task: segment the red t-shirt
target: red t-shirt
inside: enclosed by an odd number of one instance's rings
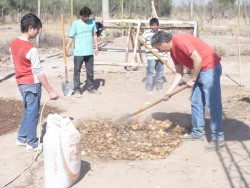
[[[173,60],[176,65],[179,64],[183,65],[191,69],[193,69],[193,61],[190,57],[194,50],[196,50],[199,54],[201,56],[202,60],[201,70],[206,70],[211,69],[215,67],[219,64],[221,59],[210,46],[205,43],[198,38],[193,36],[193,35],[185,33],[181,33],[179,34],[173,35],[172,40],[172,47],[170,51],[171,56]]]

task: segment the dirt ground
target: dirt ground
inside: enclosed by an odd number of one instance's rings
[[[227,56],[222,58],[223,74],[221,78],[223,105],[223,121],[226,143],[225,147],[217,152],[205,152],[204,147],[209,140],[209,117],[207,113],[207,141],[183,142],[165,159],[149,160],[116,160],[98,159],[82,155],[81,177],[73,187],[100,188],[131,188],[200,187],[250,187],[250,116],[250,79],[248,73],[250,66],[250,56],[242,56],[242,75],[240,79],[238,56]],[[64,76],[63,58],[59,56],[48,58],[48,50],[40,50],[43,66],[49,80],[60,94],[60,99],[56,101],[49,101],[47,112],[42,120],[45,124],[47,113],[57,112],[63,116],[69,116],[78,127],[82,122],[107,118],[118,118],[127,113],[131,113],[162,97],[162,94],[154,90],[153,95],[147,96],[144,90],[145,76],[145,67],[141,67],[136,71],[125,71],[123,67],[95,65],[95,85],[102,94],[89,94],[85,91],[81,98],[63,96],[61,86]],[[0,141],[0,166],[0,185],[2,186],[23,170],[31,161],[35,154],[15,146],[16,131],[21,117],[22,108],[21,97],[16,85],[12,66],[6,62],[1,62],[0,67],[0,111],[1,115],[0,128],[1,132]],[[148,118],[159,121],[172,121],[185,128],[190,126],[190,90],[184,90],[167,101],[159,104],[137,115],[136,119],[140,120]],[[6,187],[44,187],[43,157],[41,154],[36,162],[16,180]],[[125,58],[124,52],[110,51],[101,51],[99,55],[95,57],[96,62],[123,62]],[[212,45],[216,43],[227,44],[229,37],[200,36]],[[164,89],[168,87],[173,76],[166,67]],[[72,56],[68,58],[69,74],[72,80],[73,69]],[[113,47],[127,40],[122,39],[105,47]],[[47,93],[43,90],[42,104],[48,99]],[[80,77],[84,84],[86,76],[84,68]],[[5,128],[11,126],[13,131],[6,133]],[[228,45],[228,54],[231,54],[232,48]],[[184,80],[189,79],[187,73]],[[240,83],[245,87],[239,87]],[[226,49],[226,45],[222,47]]]

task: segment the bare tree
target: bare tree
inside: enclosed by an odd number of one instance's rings
[[[104,19],[109,19],[110,15],[109,14],[109,0],[102,0],[102,15]]]

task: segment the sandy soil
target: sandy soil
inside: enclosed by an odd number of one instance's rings
[[[114,188],[139,188],[188,187],[250,187],[250,155],[250,100],[249,96],[250,86],[250,80],[248,73],[250,66],[250,56],[242,56],[242,77],[239,76],[238,56],[223,57],[222,64],[223,68],[222,83],[223,109],[223,122],[225,133],[226,145],[218,152],[205,152],[204,147],[209,139],[209,131],[207,131],[207,141],[183,142],[166,159],[156,160],[128,161],[124,160],[101,160],[83,156],[81,175],[78,181],[73,187],[97,188],[101,187]],[[80,122],[88,119],[117,118],[127,113],[131,113],[152,101],[158,99],[163,95],[156,91],[148,97],[144,91],[145,71],[145,66],[136,71],[124,71],[123,67],[95,65],[95,82],[101,94],[95,95],[84,92],[81,98],[63,96],[61,89],[61,83],[64,78],[64,69],[62,57],[47,58],[48,54],[41,50],[41,59],[49,80],[62,97],[57,101],[50,101],[48,105],[64,110],[59,114],[71,117],[76,125],[80,126]],[[0,182],[1,186],[9,181],[30,163],[35,154],[28,152],[23,148],[14,147],[16,132],[0,136],[0,149],[2,153],[0,157]],[[161,121],[170,120],[183,127],[190,127],[190,90],[184,90],[167,102],[163,102],[137,115],[138,119],[150,118]],[[0,68],[0,94],[1,100],[22,100],[15,82],[13,67],[6,63],[1,63]],[[16,180],[7,187],[44,187],[43,156],[41,155],[29,170],[24,173]],[[125,58],[124,52],[110,52],[102,52],[96,57],[96,61],[102,61],[123,62]],[[165,68],[165,89],[169,86],[173,75]],[[68,60],[70,78],[72,79],[73,67],[71,55]],[[49,98],[45,90],[42,96],[42,104]],[[81,76],[83,83],[86,77],[84,69]],[[207,116],[207,129],[209,125],[209,116]],[[240,81],[246,87],[239,87]],[[6,108],[1,104],[1,111]],[[186,74],[184,81],[189,78]]]

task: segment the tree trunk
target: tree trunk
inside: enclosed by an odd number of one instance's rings
[[[110,15],[109,14],[109,0],[102,0],[102,17],[105,19],[109,19]]]

